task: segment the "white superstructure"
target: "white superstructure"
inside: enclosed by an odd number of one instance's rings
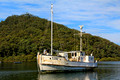
[[[69,51],[71,52],[66,52],[58,53],[58,56],[54,56],[47,54],[39,54],[38,52],[37,58],[39,69],[39,71],[43,71],[41,72],[45,71],[49,72],[50,71],[80,71],[85,70],[92,69],[96,67],[97,67],[97,62],[94,61],[94,56],[85,56],[84,53],[83,53],[79,51]]]

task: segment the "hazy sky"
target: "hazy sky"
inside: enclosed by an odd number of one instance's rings
[[[32,14],[36,16],[50,20],[50,11],[51,3],[53,3],[54,9],[53,7],[54,13],[54,22],[56,22],[60,24],[62,24],[70,28],[76,29],[79,30],[79,25],[84,25],[84,27],[83,31],[84,31],[93,35],[95,35],[100,36],[109,40],[119,45],[120,45],[120,0],[0,0],[0,21],[3,20],[5,20],[8,16],[15,15],[20,15],[26,13],[26,12]]]

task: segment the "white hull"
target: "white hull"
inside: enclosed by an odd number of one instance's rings
[[[96,67],[79,67],[71,66],[67,66],[53,65],[40,65],[40,70],[41,72],[48,71],[53,71],[51,72],[58,71],[80,71],[91,70],[95,68]]]

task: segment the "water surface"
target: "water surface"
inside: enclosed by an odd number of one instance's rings
[[[120,80],[120,61],[113,61],[111,62],[99,62],[98,69],[97,67],[94,71],[80,72],[75,72],[63,73],[59,73],[45,74],[41,74],[37,72],[37,67],[35,62],[31,63],[13,64],[15,63],[0,63],[0,80]]]

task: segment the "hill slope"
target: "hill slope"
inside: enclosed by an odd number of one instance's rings
[[[0,24],[0,57],[4,57],[4,59],[3,60],[10,56],[23,56],[29,55],[26,60],[33,58],[35,59],[36,54],[38,51],[42,52],[44,48],[45,49],[48,49],[50,53],[50,21],[46,20],[47,19],[42,19],[38,17],[34,16],[30,14],[24,14],[19,16],[17,15],[9,16],[5,21],[1,21]],[[97,58],[113,57],[113,58],[120,57],[120,46],[117,45],[111,42],[110,41],[97,36],[93,36],[89,34],[84,34],[83,37],[83,49],[88,55],[92,53]],[[74,36],[74,34],[79,33],[79,31],[72,29],[70,29],[65,26],[60,24],[54,23],[54,35],[53,46],[55,50],[71,51],[72,50],[79,50],[79,36]],[[21,59],[20,57],[18,58]],[[10,57],[12,58],[14,57]]]

